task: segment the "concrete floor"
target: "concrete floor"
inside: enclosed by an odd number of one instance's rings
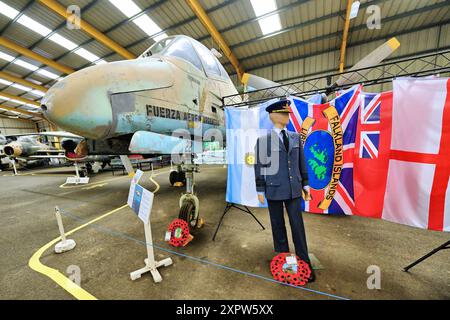
[[[161,169],[155,179],[161,186],[155,197],[152,215],[153,236],[156,245],[188,256],[180,256],[156,249],[158,259],[170,256],[175,264],[160,270],[164,280],[159,284],[154,284],[149,274],[135,281],[130,280],[129,273],[143,266],[145,246],[137,241],[144,241],[143,225],[128,207],[101,220],[92,227],[83,228],[71,236],[78,244],[73,251],[58,255],[47,249],[40,262],[65,274],[68,266],[77,264],[81,271],[81,286],[98,299],[330,299],[318,293],[285,286],[238,272],[238,270],[271,279],[269,266],[273,251],[269,219],[266,209],[251,209],[267,228],[264,232],[250,216],[235,210],[228,213],[214,243],[211,238],[225,205],[226,169],[217,166],[202,168],[202,172],[196,176],[196,189],[201,201],[201,216],[206,219],[206,226],[195,235],[195,239],[186,248],[174,249],[164,242],[164,233],[168,225],[178,214],[178,199],[183,189],[171,187],[168,181],[168,169]],[[339,217],[304,214],[310,252],[317,256],[324,268],[316,272],[317,280],[306,288],[351,299],[450,299],[450,261],[448,251],[442,251],[407,273],[401,271],[404,266],[449,239],[448,234],[417,229],[384,221],[357,217]],[[71,295],[47,277],[32,270],[28,265],[29,258],[41,247],[58,236],[58,232],[53,209],[57,205],[64,211],[88,221],[125,204],[130,180],[124,176],[114,177],[107,171],[91,178],[91,185],[66,188],[59,187],[69,174],[66,169],[33,170],[27,175],[15,177],[0,171],[0,299],[74,299]],[[365,271],[370,264],[381,268],[381,290],[368,290],[366,283],[368,275]],[[78,226],[81,222],[64,217],[66,232]],[[143,185],[152,191],[155,187],[147,172],[143,178]],[[235,269],[229,270],[189,258],[198,258]]]

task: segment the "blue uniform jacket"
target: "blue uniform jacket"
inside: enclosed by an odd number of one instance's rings
[[[310,185],[309,184],[303,148],[299,134],[287,131],[289,142],[289,149],[288,151],[275,131],[271,130],[267,135],[258,138],[255,148],[255,153],[256,159],[254,168],[255,170],[255,179],[257,192],[264,192],[267,200],[286,200],[301,197],[302,193],[302,186]]]

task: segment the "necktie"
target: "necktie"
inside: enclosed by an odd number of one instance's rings
[[[287,152],[288,150],[289,152],[289,140],[285,130],[284,129],[282,130],[281,131],[283,138],[283,142]]]

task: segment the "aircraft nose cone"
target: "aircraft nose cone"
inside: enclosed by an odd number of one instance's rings
[[[94,70],[87,68],[70,75],[61,80],[48,90],[41,103],[41,107],[45,117],[50,121],[66,131],[72,132],[91,139],[100,139],[107,136],[112,126],[112,112],[106,83],[99,83]]]
[[[114,136],[117,117],[123,110],[123,105],[111,103],[111,96],[120,93],[140,92],[171,87],[174,83],[174,73],[172,67],[164,61],[158,58],[148,58],[144,59],[127,60],[98,65],[83,69],[71,74],[51,87],[42,100],[41,104],[44,115],[49,121],[66,130],[91,139],[100,139]],[[125,105],[126,110],[135,111],[135,105]]]

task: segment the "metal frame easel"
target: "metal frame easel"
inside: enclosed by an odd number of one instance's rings
[[[224,218],[226,214],[226,213],[230,211],[230,209],[235,208],[240,210],[246,213],[251,215],[262,228],[264,231],[265,229],[265,228],[262,224],[254,215],[247,206],[243,205],[239,205],[234,203],[227,202],[223,213],[217,226],[214,234],[212,240],[215,241],[216,236]],[[242,206],[243,208],[239,207]]]
[[[450,240],[444,243],[440,246],[434,249],[425,255],[415,261],[403,269],[404,272],[408,272],[408,270],[420,263],[441,250],[450,249]]]

